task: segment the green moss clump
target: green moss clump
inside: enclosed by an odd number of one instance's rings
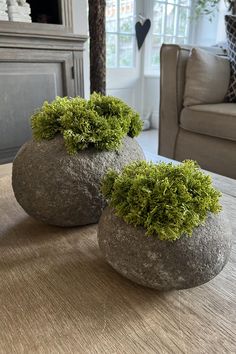
[[[129,224],[146,228],[148,235],[157,234],[161,240],[168,240],[172,241],[180,238],[182,234],[192,235],[193,229],[204,222],[209,212],[216,213],[220,211],[221,207],[219,203],[220,192],[213,187],[211,177],[202,172],[196,162],[190,160],[186,160],[181,164],[175,165],[171,163],[162,163],[156,164],[143,161],[132,163],[126,166],[120,174],[112,170],[107,173],[103,179],[101,189],[110,206],[114,208],[116,215],[120,217]]]
[[[109,96],[103,96],[94,92],[88,101],[80,97],[73,98],[63,97],[65,98],[58,97],[51,103],[45,102],[41,108],[32,116],[31,121],[33,135],[36,140],[40,140],[44,139],[48,140],[53,138],[59,133],[63,135],[66,148],[71,155],[77,151],[82,150],[90,146],[94,146],[97,150],[115,150],[119,148],[123,138],[127,135],[133,137],[139,135],[142,129],[142,122],[139,115],[121,100],[117,98]]]

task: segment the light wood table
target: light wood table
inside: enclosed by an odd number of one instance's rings
[[[0,215],[0,354],[25,353],[125,353],[155,354],[162,353],[211,354],[236,353],[236,250],[234,245],[229,262],[221,274],[207,284],[192,289],[162,293],[136,285],[117,274],[103,259],[98,248],[96,236],[96,225],[78,228],[61,228],[48,226],[36,221],[28,216],[17,203],[12,192],[10,174],[11,164],[4,169],[0,166]],[[231,222],[235,238],[236,232],[236,181],[219,176],[214,175],[215,184],[225,193],[222,200]]]

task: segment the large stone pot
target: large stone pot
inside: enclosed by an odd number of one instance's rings
[[[100,192],[100,185],[102,177],[109,168],[115,168],[118,172],[127,164],[135,160],[145,159],[142,150],[136,141],[129,137],[124,138],[122,147],[118,152],[114,151],[98,151],[93,148],[89,148],[79,152],[74,155],[69,155],[65,148],[63,139],[60,135],[49,141],[44,140],[39,142],[32,140],[23,145],[16,157],[13,163],[13,167],[12,184],[16,199],[25,211],[33,217],[46,223],[61,226],[73,226],[89,224],[98,222],[100,215],[105,204]]]
[[[183,235],[180,239],[172,242],[159,240],[158,235],[150,236],[146,236],[143,228],[126,224],[123,220],[115,215],[113,209],[106,207],[99,222],[98,233],[98,240],[101,251],[107,261],[114,269],[127,278],[141,285],[160,290],[182,289],[194,287],[207,282],[216,276],[223,268],[227,262],[230,254],[231,246],[231,229],[228,220],[225,218],[223,213],[217,214],[209,214],[205,224],[200,226],[194,230],[192,237]]]

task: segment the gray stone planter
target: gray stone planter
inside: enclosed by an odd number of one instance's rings
[[[98,222],[100,216],[105,203],[100,193],[100,186],[101,180],[105,172],[110,168],[121,170],[123,166],[135,160],[145,159],[143,153],[140,147],[136,141],[129,137],[124,138],[122,147],[118,152],[114,151],[104,151],[100,152],[92,148],[81,151],[74,155],[69,155],[64,146],[63,138],[59,136],[49,141],[44,140],[39,142],[33,140],[28,142],[21,148],[16,157],[13,164],[13,169],[12,184],[16,199],[25,211],[33,217],[46,223],[61,226],[73,226],[89,224]]]
[[[205,224],[195,229],[192,236],[193,237],[183,236],[178,240],[173,242],[159,240],[157,236],[146,236],[143,228],[126,224],[122,219],[116,216],[110,207],[106,207],[99,222],[98,233],[98,240],[101,251],[108,263],[121,274],[127,278],[141,285],[160,290],[181,289],[197,286],[207,282],[216,276],[224,267],[228,260],[231,248],[231,229],[229,224],[223,213],[217,214],[209,214]]]

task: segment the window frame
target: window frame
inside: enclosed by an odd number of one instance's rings
[[[146,9],[147,17],[151,19],[151,28],[149,33],[147,37],[145,48],[145,57],[144,59],[145,63],[144,68],[145,66],[144,75],[146,76],[155,77],[159,77],[160,75],[160,66],[156,66],[156,67],[151,65],[152,59],[152,42],[153,34],[154,12],[154,6],[157,1],[166,5],[168,4],[173,5],[177,7],[181,7],[182,6],[178,4],[174,4],[174,0],[172,3],[168,0],[148,0],[146,5]],[[192,40],[193,36],[194,36],[195,26],[190,24],[191,18],[193,14],[194,1],[188,0],[190,1],[190,5],[188,7],[190,15],[190,19],[188,23],[188,28],[187,43],[185,44],[179,44],[182,45],[188,46]],[[165,13],[164,26],[166,30],[166,15]],[[160,34],[160,37],[164,36],[162,37],[169,36],[164,33],[164,35]],[[170,35],[170,37],[178,37],[175,32],[175,35]],[[179,15],[176,20],[178,24],[179,20]],[[163,43],[166,43],[164,39]],[[175,44],[179,45],[178,44],[177,41]]]
[[[130,33],[120,31],[120,18],[121,20],[120,13],[120,8],[121,0],[116,0],[117,8],[117,30],[115,31],[107,31],[106,29],[106,35],[115,35],[116,37],[117,52],[116,53],[116,65],[114,66],[108,66],[106,63],[106,68],[110,70],[117,69],[127,70],[134,69],[136,66],[136,44],[135,27],[135,23],[137,15],[136,16],[137,6],[137,0],[133,0],[134,4],[133,21],[133,31]],[[130,66],[121,66],[120,63],[120,56],[119,58],[120,50],[120,40],[119,40],[121,36],[127,36],[132,38],[133,44],[132,61],[132,65]],[[107,46],[107,42],[106,40],[106,44]]]

